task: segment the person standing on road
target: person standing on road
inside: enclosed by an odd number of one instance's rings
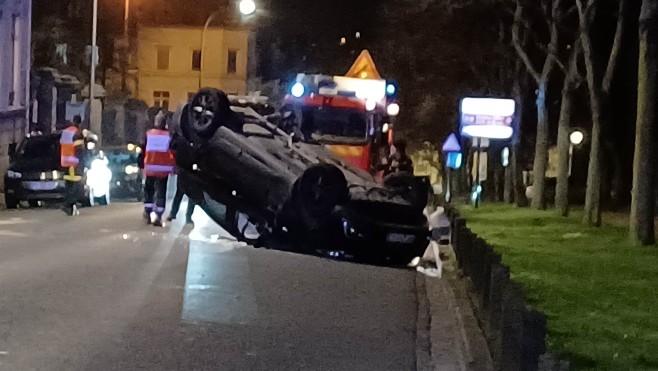
[[[407,155],[406,150],[406,142],[401,140],[395,142],[390,155],[388,162],[388,169],[385,170],[384,176],[394,173],[406,173],[413,174],[413,162],[411,158]]]
[[[60,139],[60,166],[64,169],[65,173],[63,177],[66,183],[66,194],[63,209],[68,216],[78,215],[77,204],[84,196],[84,186],[82,181],[84,172],[84,140],[83,135],[80,129],[81,117],[77,114],[71,123],[62,133]]]
[[[144,189],[144,212],[143,216],[148,225],[151,223],[151,215],[154,211],[157,218],[153,221],[153,225],[161,227],[165,225],[162,220],[166,205],[166,197],[168,177],[173,173],[175,164],[173,154],[170,150],[170,144],[171,140],[169,132],[166,129],[166,116],[163,111],[159,111],[154,120],[154,127],[146,131],[146,138],[140,164],[146,177]]]
[[[185,137],[184,128],[180,125],[175,125],[175,128],[173,132],[170,148],[176,157],[180,156],[182,161],[178,162],[176,169],[180,168],[181,164],[188,164],[192,162],[190,155],[191,151]],[[169,221],[175,220],[177,217],[183,197],[186,193],[182,179],[185,175],[178,171],[177,178],[177,186],[170,213],[167,219]],[[188,195],[188,203],[186,213],[186,224],[193,224],[192,216],[196,205]],[[188,104],[182,109],[182,116],[188,116]]]

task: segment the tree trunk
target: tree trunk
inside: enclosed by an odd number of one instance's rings
[[[562,91],[562,96],[558,128],[558,172],[557,177],[555,205],[561,215],[567,217],[569,212],[569,185],[572,151],[569,135],[571,124],[574,89],[579,85],[578,61],[581,51],[581,45],[579,39],[572,51],[569,63],[569,68],[566,75]]]
[[[510,162],[505,169],[504,182],[504,195],[503,200],[505,204],[512,204],[514,201],[514,184],[513,167],[511,162],[512,160],[512,155],[510,150]]]
[[[658,88],[658,0],[643,0],[642,5],[639,24],[639,32],[640,48],[638,70],[638,98],[633,178],[632,203],[630,221],[630,236],[632,240],[643,245],[655,245],[655,234],[654,225],[655,211],[656,137]]]
[[[590,225],[600,226],[601,222],[600,196],[601,192],[601,132],[600,101],[598,95],[591,91],[590,94],[590,100],[592,108],[592,121],[591,144],[588,171],[586,196],[583,222]]]
[[[529,203],[525,193],[525,187],[523,181],[523,168],[519,165],[518,156],[518,145],[516,145],[512,148],[511,155],[512,159],[511,160],[514,194],[514,198],[517,207],[527,207]]]
[[[573,94],[568,82],[566,82],[562,92],[562,96],[558,132],[558,169],[556,191],[555,205],[561,216],[568,216],[569,210],[569,201],[568,197],[569,189],[569,174],[571,158],[571,145],[569,135],[572,114]]]
[[[601,222],[600,197],[601,191],[601,97],[602,90],[594,67],[594,53],[590,38],[589,21],[581,5],[580,16],[581,44],[583,48],[589,94],[592,121],[591,142],[587,181],[586,196],[583,221],[585,224],[599,226]]]
[[[536,103],[538,116],[536,142],[535,149],[535,154],[533,168],[533,188],[532,207],[542,211],[546,208],[545,193],[545,174],[547,169],[548,155],[548,141],[549,133],[548,110],[546,105],[547,81],[542,79],[538,85]]]

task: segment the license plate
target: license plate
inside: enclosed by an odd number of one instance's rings
[[[30,182],[24,182],[24,187],[30,190],[39,191],[49,191],[54,190],[58,188],[59,184],[57,181],[34,181]]]
[[[411,234],[410,234],[391,233],[387,235],[387,242],[393,243],[408,244],[414,243],[416,239],[416,236]]]

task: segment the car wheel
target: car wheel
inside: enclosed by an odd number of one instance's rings
[[[180,121],[191,129],[191,136],[195,139],[207,139],[213,136],[216,131],[223,123],[223,119],[227,117],[230,112],[230,105],[225,93],[216,89],[206,88],[208,89],[201,89],[194,97],[189,105],[187,122]]]
[[[337,167],[327,164],[320,164],[309,167],[295,183],[292,195],[294,206],[300,214],[302,220],[310,229],[315,230],[324,226],[328,220],[332,218],[332,212],[336,206],[345,203],[349,197],[347,182],[344,175]]]
[[[37,200],[29,200],[28,203],[30,208],[38,208],[40,206],[40,202]]]
[[[5,204],[7,209],[17,209],[21,201],[12,196],[9,196],[8,193],[5,193]]]

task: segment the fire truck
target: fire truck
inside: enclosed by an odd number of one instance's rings
[[[368,52],[364,50],[350,70],[345,76],[337,76],[298,74],[284,100],[285,106],[290,108],[294,114],[297,125],[305,141],[317,142],[323,144],[332,152],[357,167],[374,174],[393,141],[394,119],[400,112],[397,83],[381,78]]]

